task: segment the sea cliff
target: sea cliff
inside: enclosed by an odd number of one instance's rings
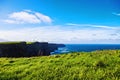
[[[24,57],[39,56],[46,56],[50,55],[50,53],[54,51],[55,49],[56,51],[59,47],[63,47],[66,45],[62,44],[56,44],[45,42],[33,42],[29,43],[25,42],[3,42],[5,43],[0,43],[0,57]]]

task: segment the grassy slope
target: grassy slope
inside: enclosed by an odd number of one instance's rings
[[[22,80],[77,80],[82,79],[86,80],[89,79],[93,80],[95,79],[100,80],[98,79],[105,80],[120,80],[120,50],[106,50],[104,51],[99,51],[86,53],[86,52],[79,53],[65,54],[49,56],[40,57],[24,58],[0,58],[0,80],[6,80],[4,79],[15,80],[19,79]]]

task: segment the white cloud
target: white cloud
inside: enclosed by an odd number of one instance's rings
[[[23,10],[25,11],[18,12],[14,12],[8,16],[8,19],[4,20],[4,22],[12,24],[18,24],[29,23],[33,24],[40,23],[52,23],[52,19],[50,17],[38,12],[33,12],[30,10]]]
[[[113,15],[120,16],[120,13],[112,13]]]
[[[107,26],[99,25],[91,25],[89,26],[99,28],[110,29],[117,29],[119,28]]]
[[[89,27],[93,28],[97,28],[110,29],[120,29],[120,28],[108,26],[100,25],[87,24],[78,24],[70,23],[65,24],[68,26],[81,27],[86,27],[91,28]]]
[[[22,11],[29,12],[34,12],[31,10],[26,9]]]
[[[40,13],[35,13],[35,15],[39,18],[37,19],[41,20],[41,22],[47,23],[51,23],[53,21],[50,19],[51,18]]]
[[[116,29],[96,29],[98,30],[89,28],[88,29],[84,28],[80,29],[74,29],[72,30],[66,29],[65,26],[43,26],[44,27],[31,28],[27,28],[15,30],[0,30],[0,34],[3,34],[1,35],[0,36],[0,38],[8,40],[19,41],[45,41],[57,43],[120,43],[120,34],[119,32],[118,34]],[[111,35],[111,34],[115,34],[116,35]],[[63,28],[61,27],[65,27]]]
[[[66,25],[71,26],[81,26],[81,24],[70,23],[66,23]]]
[[[4,22],[12,24],[16,23],[16,24],[20,23],[14,20],[12,20],[6,19],[8,20],[4,20]]]

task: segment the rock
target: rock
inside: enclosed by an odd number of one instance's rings
[[[25,42],[21,42],[17,43],[4,43],[6,44],[0,43],[0,57],[24,57],[39,56],[46,56],[50,55],[51,51],[52,53],[53,51],[58,49],[58,47],[63,47],[66,45],[60,44],[54,44],[50,43],[50,44],[47,42],[36,42],[29,44],[28,44]]]
[[[26,50],[26,42],[21,42],[19,43],[5,44],[0,44],[0,56],[3,57],[20,57],[25,56]]]

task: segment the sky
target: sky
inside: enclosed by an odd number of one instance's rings
[[[120,44],[120,0],[0,0],[0,40],[3,41],[36,41],[45,42],[73,44]]]

